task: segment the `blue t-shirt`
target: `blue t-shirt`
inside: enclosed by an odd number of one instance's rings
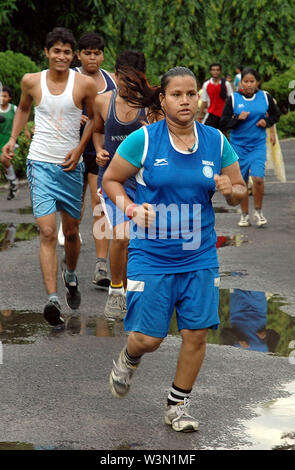
[[[239,125],[231,129],[230,136],[230,142],[241,147],[254,148],[261,145],[265,145],[266,141],[266,129],[262,127],[257,126],[258,121],[266,117],[266,115],[269,105],[266,92],[259,90],[250,98],[246,98],[243,94],[235,92],[232,96],[234,116],[238,116],[243,110],[250,113],[244,121],[239,122]]]
[[[168,130],[166,119],[144,127],[130,134],[120,145],[117,150],[118,154],[139,169],[136,178],[136,190],[134,202],[140,204],[147,202],[153,205],[156,213],[155,223],[147,229],[139,227],[131,221],[128,266],[128,276],[141,274],[166,273],[180,273],[218,267],[216,247],[215,218],[211,200],[215,191],[214,174],[220,174],[222,168],[237,161],[238,157],[222,133],[216,129],[198,123],[194,123],[196,140],[195,150],[191,152],[177,149]]]

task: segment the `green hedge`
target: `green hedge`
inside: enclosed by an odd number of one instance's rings
[[[281,115],[280,119],[277,125],[277,130],[279,139],[291,137],[295,137],[295,111],[291,111],[285,115]]]
[[[11,87],[13,91],[13,103],[18,104],[20,98],[21,88],[21,79],[25,73],[34,73],[40,71],[38,66],[27,56],[20,53],[15,53],[10,50],[4,52],[0,52],[0,81],[4,87],[4,85]]]
[[[13,164],[16,174],[18,178],[26,178],[26,161],[29,148],[31,142],[31,138],[29,138],[25,135],[25,131],[23,130],[20,135],[18,139],[18,146],[15,151],[13,159]],[[33,120],[27,123],[27,130],[32,134],[32,131],[34,124]],[[1,175],[0,182],[6,182],[6,180],[3,169],[0,163],[1,171]]]
[[[295,87],[289,88],[290,83],[295,80],[295,64],[285,72],[279,75],[275,75],[272,79],[267,82],[263,82],[262,88],[270,93],[276,100],[281,112],[285,114],[291,111],[295,110],[295,106],[290,101],[290,93],[294,92]]]

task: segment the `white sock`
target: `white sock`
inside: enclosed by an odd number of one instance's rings
[[[12,181],[16,179],[16,176],[13,165],[12,164],[7,168],[5,170],[5,174],[8,181]]]

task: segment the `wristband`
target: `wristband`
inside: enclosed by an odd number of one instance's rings
[[[130,219],[132,219],[133,215],[133,211],[136,206],[137,208],[137,204],[133,203],[128,205],[125,212],[126,216]]]

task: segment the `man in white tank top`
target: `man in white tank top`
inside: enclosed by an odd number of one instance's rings
[[[41,72],[24,75],[21,85],[22,91],[20,102],[15,116],[10,140],[3,149],[5,157],[12,159],[17,137],[28,120],[33,102],[35,103],[35,132],[30,148],[27,163],[27,174],[30,186],[33,213],[40,229],[40,263],[48,299],[43,312],[46,319],[52,326],[63,328],[64,324],[57,292],[57,268],[58,264],[56,250],[57,235],[56,220],[56,211],[61,211],[62,222],[65,238],[65,256],[66,264],[63,268],[63,278],[66,290],[66,298],[69,308],[78,309],[81,299],[76,272],[77,263],[80,250],[79,221],[81,213],[84,165],[81,156],[92,133],[93,102],[97,92],[94,81],[90,78],[69,69],[74,56],[75,40],[71,32],[64,28],[56,28],[47,35],[45,52],[49,62],[49,69]],[[79,133],[83,102],[86,106],[89,119],[81,140]]]

